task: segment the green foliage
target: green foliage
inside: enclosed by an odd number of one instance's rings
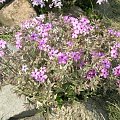
[[[10,41],[12,39],[12,35],[10,34],[2,34],[1,36],[0,34],[0,39],[5,39],[6,41]]]
[[[108,103],[109,104],[108,107],[109,113],[108,111],[109,115],[109,119],[112,120],[119,120],[120,118],[120,107],[117,106],[119,105],[112,103],[114,104]]]
[[[86,10],[93,9],[95,7],[96,3],[97,0],[76,0],[75,5],[79,6],[81,8],[86,11]]]

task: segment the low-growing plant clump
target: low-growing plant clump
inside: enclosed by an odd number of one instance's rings
[[[23,94],[27,96],[29,101],[36,105],[36,109],[45,108],[45,109],[50,107],[61,106],[67,103],[71,103],[76,100],[77,101],[97,95],[98,90],[102,88],[104,93],[109,90],[118,90],[120,87],[120,32],[111,29],[107,29],[98,21],[91,21],[85,17],[76,18],[71,16],[56,16],[53,14],[46,15],[40,15],[40,16],[27,21],[23,22],[16,32],[14,32],[14,38],[11,43],[16,45],[18,51],[14,52],[8,49],[8,43],[4,40],[0,38],[0,66],[1,64],[0,70],[5,80],[10,83],[14,84],[18,86],[18,93]]]

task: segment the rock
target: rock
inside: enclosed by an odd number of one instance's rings
[[[42,118],[40,114],[36,114],[36,115],[30,117],[26,117],[18,120],[45,120],[45,118],[43,116]]]
[[[7,6],[3,7],[0,11],[0,22],[2,25],[11,26],[17,25],[23,21],[31,18],[34,16],[36,16],[36,13],[30,4],[27,0],[14,0],[12,3]]]
[[[17,47],[9,43],[7,43],[7,46],[9,50],[10,51],[14,53],[15,53],[19,50],[16,48]]]
[[[81,8],[76,6],[72,6],[71,9],[70,7],[68,11],[67,9],[64,13],[64,15],[70,15],[76,17],[84,16],[84,12]]]
[[[104,103],[103,101],[98,101],[101,102],[96,104],[96,102],[92,100],[90,100],[87,102],[74,102],[74,104],[65,107],[64,105],[61,109],[57,108],[51,108],[52,112],[51,113],[53,114],[45,114],[44,118],[42,115],[38,114],[36,114],[37,112],[32,105],[27,106],[28,101],[26,100],[24,96],[20,97],[17,96],[14,92],[15,87],[11,85],[7,85],[3,87],[2,86],[2,91],[0,91],[0,119],[5,120],[45,120],[46,116],[49,117],[49,120],[108,120],[107,112],[101,107],[104,105]],[[101,106],[100,103],[102,103],[103,105]]]
[[[71,106],[62,107],[62,109],[61,110],[57,109],[55,111],[56,114],[49,115],[49,117],[50,119],[48,120],[108,120],[108,117],[106,111],[105,111],[99,106],[93,103],[95,102],[91,100],[86,103],[84,102],[79,103],[81,102],[76,102]]]
[[[36,111],[32,105],[28,104],[28,102],[25,98],[24,96],[20,96],[18,97],[14,92],[15,87],[11,85],[7,85],[3,87],[2,88],[0,92],[0,120],[15,120],[12,118],[23,118],[28,116],[28,117],[33,115],[37,112]]]
[[[70,106],[71,105],[64,107],[66,106],[62,106],[62,108],[61,109],[57,108],[52,108],[53,112],[52,110],[52,114],[51,114],[46,115],[45,113],[44,117],[40,117],[39,113],[38,115],[37,113],[35,116],[23,118],[24,119],[18,119],[21,120],[45,120],[45,118],[51,120],[109,120],[106,112],[99,104],[98,102],[96,105],[96,102],[92,100],[88,100],[88,102],[76,102]],[[98,101],[103,104],[104,102],[102,101]]]

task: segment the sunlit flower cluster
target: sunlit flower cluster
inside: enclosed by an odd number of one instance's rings
[[[49,74],[46,75],[47,71],[51,71],[52,66],[49,69],[48,64],[53,66],[57,69],[62,69],[64,66],[69,75],[70,73],[68,72],[73,71],[80,70],[79,76],[90,82],[97,78],[105,80],[107,79],[111,79],[111,75],[112,76],[116,79],[117,85],[120,75],[120,67],[119,63],[120,53],[120,43],[118,42],[112,42],[108,43],[109,47],[105,50],[105,48],[100,46],[101,47],[96,48],[96,43],[98,42],[97,46],[98,45],[102,43],[102,39],[101,41],[99,41],[99,37],[97,37],[96,30],[96,25],[92,26],[90,21],[86,18],[85,17],[79,18],[77,18],[69,16],[61,16],[58,18],[54,18],[52,21],[48,22],[47,17],[48,16],[42,15],[41,15],[37,17],[26,21],[21,24],[20,29],[19,31],[15,33],[16,47],[17,48],[19,52],[25,50],[36,51],[40,54],[39,58],[34,57],[35,53],[34,53],[32,58],[30,55],[30,61],[29,61],[33,66],[31,71],[31,69],[25,59],[24,62],[21,66],[21,70],[23,74],[24,73],[29,74],[30,77],[36,81],[42,83],[49,79]],[[2,40],[0,40],[0,57],[4,56],[4,52],[1,50],[6,48],[6,42]],[[112,37],[110,38],[116,37],[109,34],[111,33],[106,32],[107,36]],[[23,59],[30,53],[26,53],[22,58]],[[92,33],[95,39],[96,36],[96,40],[95,42],[92,38]],[[69,66],[69,70],[67,71],[68,68],[65,66]],[[42,61],[44,61],[44,62],[40,63],[38,63]],[[89,42],[84,40],[89,40]],[[92,46],[89,48],[90,44]],[[48,63],[46,62],[45,61],[49,61]],[[95,44],[94,46],[93,48],[93,44]],[[32,62],[33,57],[34,59]],[[116,64],[113,63],[116,62]],[[28,47],[29,49],[26,48]],[[41,66],[46,66],[44,67]]]
[[[31,76],[37,81],[41,82],[41,83],[45,82],[46,78],[47,80],[47,75],[45,74],[46,72],[46,68],[45,67],[41,67],[40,70],[36,69],[31,73]]]
[[[48,0],[31,0],[33,5],[34,6],[38,6],[38,5],[42,8],[46,6],[45,3],[46,2],[48,2]],[[63,6],[61,0],[52,0],[52,3],[50,4],[49,5],[50,8],[55,7],[61,8]]]
[[[116,58],[120,58],[120,43],[115,43],[113,47],[111,47],[111,57]]]
[[[97,0],[97,2],[100,6],[102,3],[108,2],[108,0]]]
[[[108,33],[113,36],[120,37],[120,31],[116,31],[112,29],[110,29],[109,28]]]
[[[40,51],[44,51],[48,56],[50,61],[51,60],[57,60],[58,64],[61,65],[65,65],[70,61],[76,62],[75,63],[76,65],[83,69],[88,63],[89,65],[89,61],[84,61],[83,59],[85,55],[84,52],[85,50],[82,48],[76,49],[78,50],[73,50],[73,49],[68,51],[60,49],[49,43],[53,42],[51,40],[51,35],[52,31],[56,31],[55,24],[51,23],[45,23],[45,15],[40,15],[42,16],[37,17],[32,20],[26,21],[21,25],[21,30],[26,30],[27,32],[26,36],[22,31],[16,33],[15,38],[16,36],[16,47],[18,48],[22,48],[22,43],[23,41],[27,41],[36,42]],[[112,68],[112,64],[110,59],[108,58],[110,57],[104,57],[106,56],[104,52],[98,51],[92,50],[94,51],[90,51],[90,56],[91,54],[92,59],[99,59],[98,63],[92,68],[91,68],[87,71],[86,72],[85,78],[89,80],[91,80],[98,76],[101,78],[105,79],[109,78],[110,72]],[[80,35],[86,36],[86,35],[90,34],[91,31],[94,31],[95,27],[90,25],[90,21],[86,18],[84,17],[80,19],[69,16],[65,16],[61,18],[66,26],[67,25],[71,26],[71,30],[70,35],[71,33],[71,38],[69,39],[78,39]],[[47,78],[44,71],[43,73],[41,68],[40,72],[38,69],[35,69],[32,73],[32,77],[37,81],[44,82]],[[119,57],[119,53],[120,43],[116,43],[111,47],[110,54],[111,58],[115,58],[114,59]],[[72,40],[68,40],[65,45],[69,49],[72,47],[74,47],[74,41]],[[119,67],[117,67],[113,69],[113,73],[117,78],[119,75]]]
[[[90,31],[93,30],[93,26],[92,26],[89,24],[90,22],[88,19],[83,17],[81,20],[77,20],[79,19],[72,17],[66,16],[65,15],[64,20],[66,23],[70,23],[72,25],[73,29],[72,38],[76,38],[80,35],[78,34],[85,34],[83,35],[89,34]]]

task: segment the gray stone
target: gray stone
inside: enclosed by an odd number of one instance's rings
[[[65,11],[64,15],[65,13],[65,15],[69,15],[77,17],[84,16],[84,12],[81,8],[76,6],[71,6],[73,7],[69,8],[69,10]]]
[[[17,47],[9,43],[7,43],[7,46],[10,51],[14,53],[18,51],[18,49],[16,48]]]
[[[13,26],[17,24],[17,25],[21,23],[22,21],[32,18],[34,16],[36,16],[36,13],[28,1],[29,0],[14,0],[12,3],[4,7],[0,10],[0,23],[3,25],[9,26]]]
[[[36,115],[30,117],[26,117],[18,120],[45,120],[45,118],[43,116],[42,118],[40,114],[36,114]]]
[[[2,88],[0,92],[0,120],[7,120],[13,117],[14,118],[25,117],[34,115],[36,111],[35,112],[34,106],[30,105],[26,99],[25,96],[20,96],[18,97],[14,92],[15,87],[11,85],[7,85],[3,87]]]

